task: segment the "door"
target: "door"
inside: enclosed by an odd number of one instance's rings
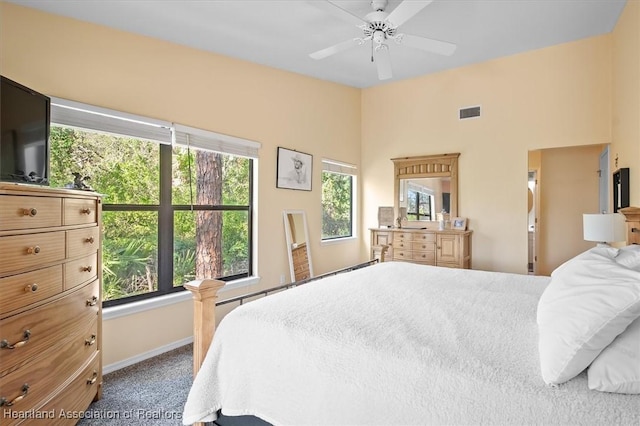
[[[528,175],[528,218],[527,222],[528,240],[528,274],[535,274],[537,269],[536,266],[537,259],[536,250],[537,232],[538,210],[538,192],[537,183],[538,179],[537,174],[538,174],[537,170],[529,170]]]
[[[457,264],[459,257],[457,252],[460,245],[458,242],[458,236],[453,234],[438,234],[436,242],[436,265],[440,265],[444,263],[452,263]]]
[[[599,164],[599,213],[607,213],[609,210],[608,199],[609,201],[609,146],[606,146],[600,155]]]

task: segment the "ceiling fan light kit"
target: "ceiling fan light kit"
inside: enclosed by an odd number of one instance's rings
[[[376,63],[379,80],[385,80],[393,77],[389,48],[385,41],[392,40],[399,45],[403,45],[429,52],[447,56],[452,55],[456,48],[455,44],[438,40],[397,32],[398,27],[415,15],[433,1],[431,0],[404,0],[390,13],[384,12],[389,2],[385,0],[371,0],[371,6],[373,11],[369,13],[363,19],[326,0],[321,2],[313,1],[311,3],[360,28],[363,33],[363,37],[350,39],[321,50],[311,53],[310,57],[314,59],[322,59],[371,41],[371,48],[372,52],[371,61]]]

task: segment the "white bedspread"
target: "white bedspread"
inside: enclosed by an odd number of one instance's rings
[[[255,415],[275,425],[416,425],[439,424],[640,424],[640,396],[609,394],[588,390],[585,373],[556,388],[546,386],[541,377],[537,346],[536,305],[550,278],[432,267],[405,263],[387,262],[312,283],[246,304],[229,313],[218,327],[212,346],[190,392],[184,411],[184,424],[213,419],[218,408],[226,415]]]

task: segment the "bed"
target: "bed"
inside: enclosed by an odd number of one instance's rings
[[[557,349],[566,343],[566,336],[554,329],[564,327],[563,318],[552,317],[559,311],[576,312],[568,326],[582,328],[586,307],[569,300],[561,278],[571,276],[592,277],[599,274],[610,279],[612,273],[601,265],[616,261],[617,249],[606,251],[593,249],[566,264],[552,277],[453,269],[389,261],[314,282],[240,306],[225,316],[216,330],[211,346],[204,356],[209,337],[196,336],[205,346],[193,357],[197,373],[183,413],[183,424],[215,420],[221,411],[226,416],[252,415],[274,425],[378,425],[475,424],[640,424],[640,394],[593,390],[587,367],[594,359],[581,359],[571,367],[580,371],[568,380],[544,378],[546,357],[562,358]],[[595,359],[615,344],[640,315],[640,272],[626,266],[620,279],[588,303],[598,303],[623,286],[624,316],[617,307],[610,340],[581,339],[581,356],[588,358],[595,351]],[[543,309],[541,301],[550,298],[552,281],[562,296]],[[211,315],[199,295],[196,316]],[[544,340],[545,314],[550,335]],[[629,253],[640,260],[640,249]]]

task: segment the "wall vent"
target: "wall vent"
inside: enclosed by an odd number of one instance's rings
[[[459,118],[460,120],[480,117],[481,113],[481,107],[479,106],[471,106],[473,107],[468,107],[459,109]]]

